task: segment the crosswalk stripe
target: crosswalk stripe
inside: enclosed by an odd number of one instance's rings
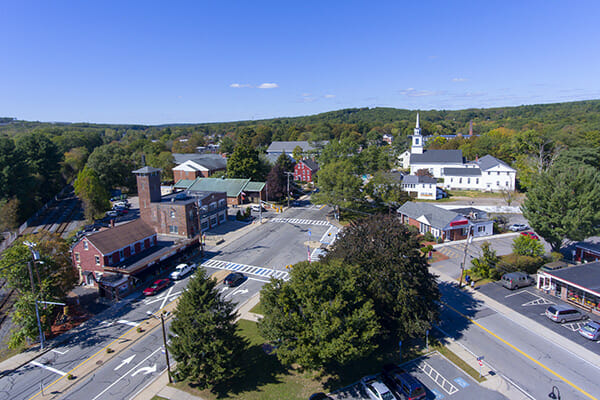
[[[289,280],[289,274],[285,271],[276,270],[262,267],[254,266],[223,261],[217,260],[209,260],[202,263],[202,267],[207,267],[219,269],[229,270],[233,270],[263,277],[267,277],[271,276],[277,279]]]
[[[289,223],[307,225],[312,225],[325,226],[330,225],[328,221],[316,220],[301,219],[291,218],[275,218],[268,221],[275,223]]]

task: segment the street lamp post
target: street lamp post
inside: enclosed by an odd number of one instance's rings
[[[553,386],[552,388],[552,392],[548,394],[548,396],[550,399],[557,400],[561,400],[560,392],[558,388],[559,387]]]
[[[290,184],[289,180],[291,174],[292,175],[294,174],[292,172],[285,172],[287,175],[287,206],[289,209],[290,205]]]
[[[39,253],[35,249],[35,243],[27,241],[22,242],[29,248],[32,254],[33,260],[27,262],[29,272],[32,291],[33,295],[35,292],[35,288],[32,267],[33,262],[39,261],[40,257]],[[40,350],[44,350],[44,340],[45,342],[44,334],[42,329],[41,322],[39,314],[38,301],[36,298],[34,302],[35,304],[35,309],[37,322],[39,331],[40,343]]]
[[[167,345],[166,332],[164,320],[164,313],[161,312],[160,317],[162,327],[163,339],[164,346],[165,350],[165,354],[167,367],[169,383],[173,383],[171,375],[170,361],[169,358]],[[151,312],[147,310],[147,314],[152,317],[158,319],[158,317]]]

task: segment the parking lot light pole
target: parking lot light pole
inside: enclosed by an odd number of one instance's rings
[[[164,320],[164,314],[165,313],[161,312],[160,317],[162,327],[163,339],[167,368],[169,383],[173,383],[171,373],[170,363],[169,358],[167,345],[166,332]],[[150,311],[147,311],[147,314],[152,317],[157,319],[159,318]]]

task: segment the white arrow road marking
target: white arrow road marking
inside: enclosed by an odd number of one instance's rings
[[[232,293],[232,296],[238,294],[244,294],[248,292],[250,290],[246,289],[243,289],[245,290],[239,290]]]
[[[107,387],[100,393],[91,400],[96,400],[99,398],[111,388],[133,371],[146,361],[148,359],[162,349],[162,347],[159,347],[139,363],[133,367],[118,379],[113,382],[112,384]]]
[[[136,327],[140,324],[135,322],[124,320],[118,320],[117,323],[128,325],[134,327]]]
[[[119,369],[123,366],[130,363],[134,358],[135,356],[135,354],[123,360],[122,361],[116,368],[114,368],[115,371]]]
[[[226,287],[223,287],[220,292],[222,293],[228,290],[230,288]]]
[[[168,297],[162,297],[162,296],[151,300],[145,301],[145,304],[148,305],[161,301],[163,301],[166,299],[168,299]],[[170,294],[171,299],[173,299],[177,297],[181,292],[182,291],[180,291]]]
[[[55,349],[51,349],[52,352],[62,355],[66,354],[70,349],[67,349],[63,351],[62,352]]]
[[[143,367],[134,372],[131,376],[136,376],[138,373],[143,372],[144,375],[147,375],[151,373],[156,372],[157,369],[157,365],[155,364],[151,367]]]
[[[247,283],[247,281],[246,279],[241,285],[236,288],[238,289],[234,289],[234,291],[228,293],[223,297],[226,298],[230,297],[236,294],[241,292],[244,293],[240,288]],[[246,292],[248,291],[247,289]]]
[[[51,367],[40,363],[35,361],[31,361],[30,364],[37,366],[50,371],[57,374],[63,376],[67,374],[64,372]]]

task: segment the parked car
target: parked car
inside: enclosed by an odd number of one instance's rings
[[[251,204],[251,211],[256,212],[265,211],[264,207],[261,207],[263,206],[257,204],[253,204],[252,206]]]
[[[511,290],[528,286],[532,284],[534,280],[530,276],[523,272],[510,272],[512,273],[507,273],[502,276],[501,281],[503,286]]]
[[[513,224],[509,226],[509,230],[516,232],[521,231],[527,230],[529,227],[525,224]]]
[[[386,364],[383,368],[384,377],[390,388],[397,393],[398,397],[405,396],[403,397],[410,400],[423,399],[426,397],[426,391],[424,385],[406,371],[394,364]]]
[[[384,382],[380,378],[375,375],[370,376],[366,376],[361,379],[361,384],[363,388],[369,399],[374,400],[398,400],[397,398]]]
[[[580,320],[588,317],[578,310],[573,307],[564,305],[551,305],[546,309],[545,314],[552,321],[561,323],[575,321]]]
[[[196,265],[194,264],[189,264],[183,263],[176,266],[174,271],[170,274],[170,278],[174,280],[182,279],[184,277],[195,269]]]
[[[235,273],[230,273],[224,280],[224,284],[229,287],[232,287],[237,286],[244,282],[246,278],[243,274],[238,272],[233,272]]]
[[[167,278],[163,279],[160,279],[156,281],[149,287],[144,290],[143,293],[145,296],[149,296],[154,295],[158,293],[164,289],[170,284],[170,280]]]
[[[533,232],[527,231],[525,232],[521,232],[520,234],[524,236],[527,236],[535,240],[539,240],[539,236]]]
[[[598,340],[600,337],[600,322],[594,321],[590,321],[585,325],[579,328],[578,332],[583,336],[588,339],[593,340]]]
[[[113,210],[111,211],[107,211],[106,213],[106,217],[113,217],[111,218],[118,217],[120,215],[118,211]]]
[[[312,394],[309,398],[309,400],[333,400],[333,399],[322,392]]]

